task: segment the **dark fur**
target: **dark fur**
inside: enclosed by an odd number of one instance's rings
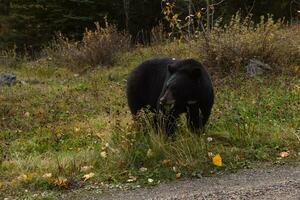
[[[134,116],[143,108],[149,107],[152,112],[163,114],[165,121],[164,126],[166,133],[173,133],[175,121],[181,113],[186,113],[189,127],[193,132],[197,132],[201,130],[206,123],[210,115],[214,100],[214,94],[212,84],[209,75],[205,69],[200,63],[193,59],[179,60],[175,60],[171,58],[162,58],[145,61],[132,71],[132,72],[129,76],[127,84],[127,95],[129,108]],[[168,111],[165,108],[165,104],[175,101],[172,109]]]

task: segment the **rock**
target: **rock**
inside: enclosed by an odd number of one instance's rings
[[[10,73],[0,73],[0,86],[5,85],[9,85],[9,86],[13,85],[17,83],[17,79],[16,74],[12,73],[8,72]]]
[[[44,84],[44,81],[37,80],[33,79],[25,80],[17,80],[17,78],[16,74],[15,74],[11,72],[7,72],[5,73],[0,73],[0,86],[4,86],[5,85],[11,86],[17,84],[23,85],[28,84]]]
[[[271,68],[268,64],[261,62],[261,61],[254,58],[252,59],[250,59],[250,61],[248,65],[246,66],[247,74],[251,76],[261,75],[266,70],[271,70]]]

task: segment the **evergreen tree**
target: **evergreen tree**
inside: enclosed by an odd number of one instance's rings
[[[91,29],[95,27],[93,22],[99,22],[103,24],[104,16],[107,16],[110,23],[115,23],[121,31],[125,29],[130,32],[135,40],[149,42],[150,34],[151,29],[158,24],[162,20],[161,7],[161,0],[64,0],[0,0],[0,48],[12,47],[15,43],[21,51],[25,47],[36,51],[45,43],[52,39],[57,32],[61,32],[69,37],[76,39],[80,39],[86,27]],[[295,0],[283,0],[279,1],[269,0],[226,0],[217,6],[214,13],[214,19],[221,17],[227,22],[238,10],[244,17],[251,12],[254,16],[254,20],[258,21],[261,15],[272,13],[276,19],[284,17],[289,20],[291,16],[295,16],[298,3],[295,8],[292,7]],[[195,11],[201,8],[206,8],[208,2],[213,5],[221,0],[173,0],[176,4],[176,12],[180,13],[185,17],[189,12],[191,3]]]

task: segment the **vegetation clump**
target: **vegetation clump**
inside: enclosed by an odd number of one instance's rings
[[[250,18],[242,19],[238,13],[232,19],[228,25],[223,26],[215,25],[209,33],[205,34],[204,41],[200,44],[201,52],[207,52],[208,65],[228,72],[245,70],[244,69],[251,59],[256,59],[270,66],[270,70],[274,72],[280,72],[285,71],[294,72],[299,70],[300,60],[300,53],[299,49],[300,43],[300,29],[297,25],[290,27],[280,20],[276,22],[270,16],[266,18],[262,17],[260,23],[256,24]]]
[[[44,49],[44,55],[40,60],[19,62],[14,50],[5,52],[0,55],[12,56],[12,61],[0,62],[0,73],[13,70],[22,80],[32,79],[43,80],[43,84],[29,84],[0,87],[0,199],[19,196],[26,198],[46,197],[44,191],[49,192],[49,198],[56,196],[65,189],[71,189],[95,187],[117,187],[120,183],[132,187],[143,185],[154,185],[166,180],[172,180],[184,177],[194,177],[214,175],[238,169],[251,167],[253,162],[257,161],[278,164],[299,160],[300,145],[299,118],[300,89],[299,84],[299,52],[300,30],[298,26],[287,26],[281,21],[276,22],[271,18],[263,19],[257,25],[248,18],[242,20],[237,14],[228,25],[222,26],[217,24],[200,32],[195,31],[193,36],[186,37],[168,38],[162,43],[130,49],[130,38],[127,34],[119,32],[113,25],[102,28],[97,24],[95,31],[86,30],[82,40],[76,42],[60,36],[49,46]],[[203,62],[211,73],[216,98],[211,117],[203,134],[191,134],[183,118],[179,118],[177,130],[173,139],[153,130],[151,118],[147,111],[140,113],[137,122],[133,122],[126,100],[125,93],[126,80],[130,71],[145,59],[167,56],[182,58],[193,58]],[[267,70],[277,73],[266,73],[262,76],[251,77],[244,73],[245,66],[254,58],[269,66]],[[86,72],[81,77],[78,72]]]
[[[96,30],[93,31],[86,29],[83,36],[82,41],[78,42],[72,42],[67,38],[60,34],[52,44],[51,46],[44,49],[44,54],[48,56],[48,59],[53,60],[55,64],[59,66],[63,66],[68,67],[75,70],[85,69],[87,67],[94,68],[99,65],[110,66],[116,61],[116,56],[121,53],[129,50],[130,46],[130,37],[128,34],[119,32],[115,26],[106,24],[105,28],[100,27],[99,23],[96,23]]]

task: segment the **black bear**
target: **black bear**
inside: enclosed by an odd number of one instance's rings
[[[127,86],[127,94],[128,104],[132,114],[135,115],[143,108],[148,108],[158,116],[162,116],[164,123],[160,125],[167,134],[171,134],[174,132],[175,122],[179,115],[183,113],[186,113],[187,120],[189,129],[194,132],[200,131],[206,123],[210,115],[214,100],[214,95],[212,83],[208,73],[201,63],[193,59],[185,59],[181,60],[173,58],[156,58],[144,62],[134,69],[128,77]],[[163,115],[158,115],[160,113]]]

